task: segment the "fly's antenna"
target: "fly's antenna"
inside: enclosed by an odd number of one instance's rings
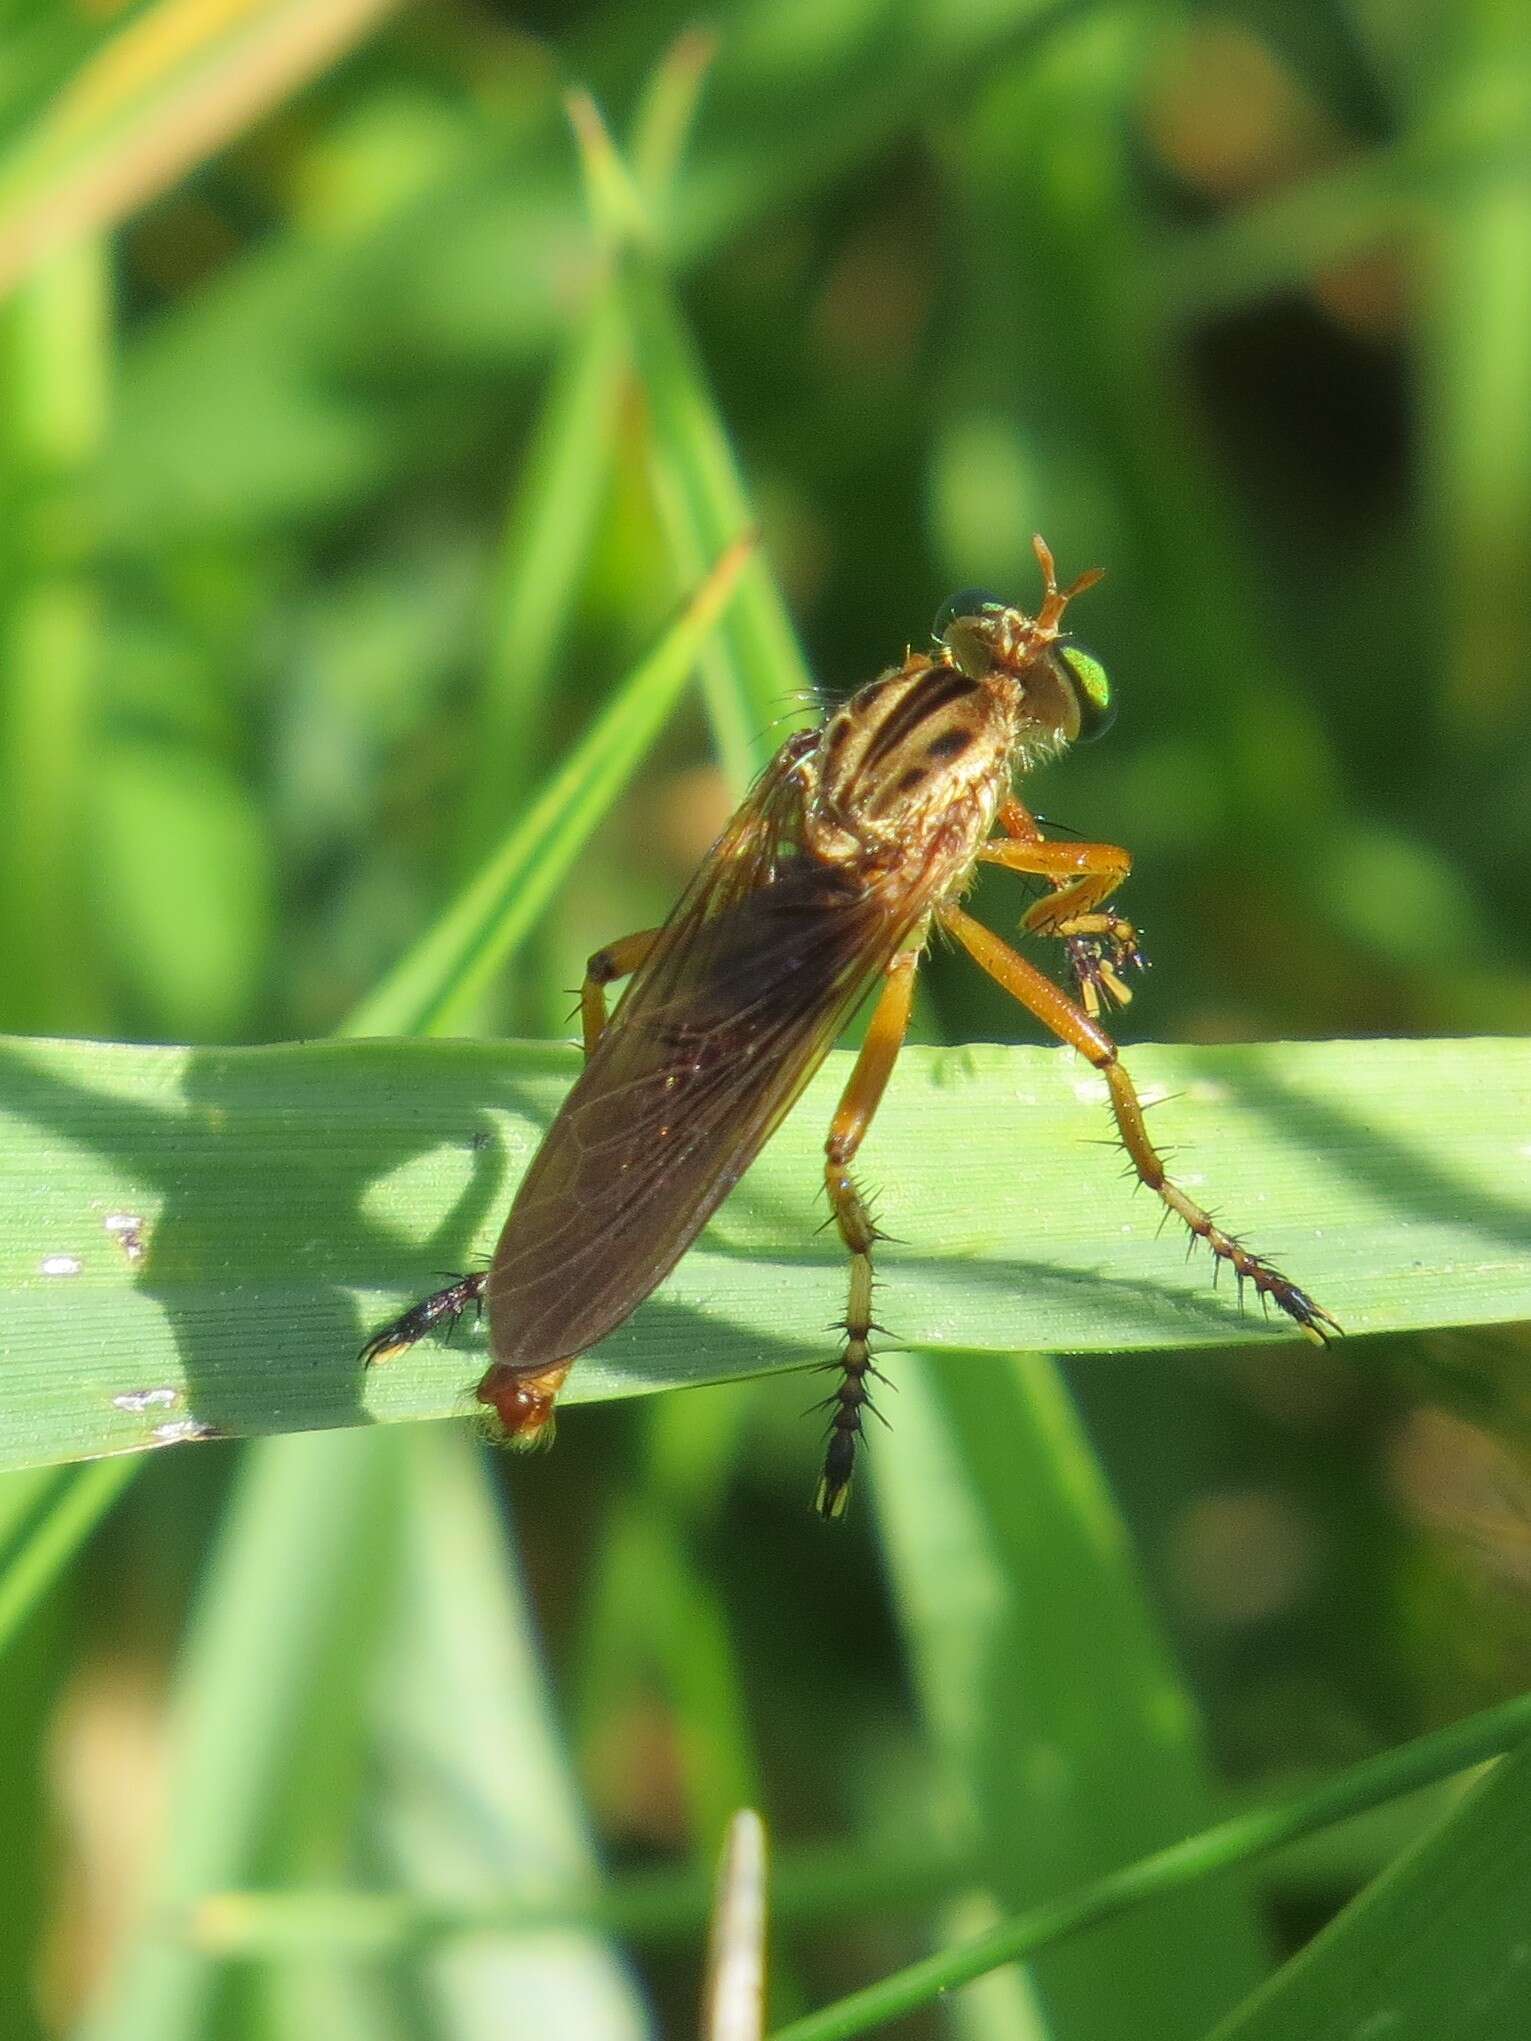
[[[1058,588],[1053,554],[1040,534],[1033,534],[1032,545],[1044,578],[1044,597],[1033,625],[1034,638],[1050,642],[1058,636],[1063,616],[1069,603],[1104,578],[1104,569],[1098,567],[1087,570],[1062,591]]]

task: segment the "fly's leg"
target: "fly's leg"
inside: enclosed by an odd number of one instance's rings
[[[1107,1005],[1126,1006],[1132,995],[1122,971],[1146,967],[1135,926],[1105,904],[1131,871],[1131,854],[1118,846],[1088,842],[1066,843],[1045,839],[1028,809],[1013,796],[1002,805],[998,818],[1008,840],[992,839],[978,852],[978,860],[1045,879],[1053,889],[1034,903],[1020,923],[1025,932],[1062,939],[1086,1011],[1093,1019]]]
[[[844,1514],[865,1410],[871,1401],[868,1378],[876,1373],[871,1353],[873,1271],[872,1252],[878,1233],[870,1211],[850,1172],[850,1165],[870,1125],[900,1051],[909,1019],[919,952],[912,949],[900,953],[888,967],[886,981],[856,1063],[836,1111],[826,1143],[826,1184],[834,1220],[852,1260],[844,1346],[838,1361],[842,1379],[829,1400],[831,1420],[823,1470],[813,1506],[828,1520]]]
[[[1232,1265],[1241,1287],[1248,1280],[1262,1297],[1271,1298],[1316,1344],[1327,1344],[1328,1334],[1342,1330],[1333,1317],[1273,1266],[1244,1247],[1169,1178],[1146,1130],[1141,1103],[1113,1042],[1096,1020],[1068,998],[1045,974],[957,906],[939,909],[940,921],[995,980],[1060,1039],[1079,1051],[1105,1078],[1120,1137],[1137,1175],[1217,1258]]]
[[[584,1054],[587,1060],[593,1053],[607,1023],[606,990],[613,983],[638,969],[652,949],[661,930],[647,929],[630,935],[593,953],[588,961],[580,995],[580,1011]]]
[[[478,1271],[456,1276],[448,1286],[426,1297],[375,1333],[362,1348],[360,1358],[364,1368],[388,1362],[445,1322],[449,1334],[469,1306],[481,1317],[488,1271]],[[587,1061],[607,1023],[605,988],[638,968],[652,947],[659,930],[639,931],[594,953],[588,961],[580,998],[583,1044]],[[543,1412],[535,1424],[536,1408],[521,1414],[518,1425],[500,1412],[508,1433],[544,1429],[559,1383],[528,1400]],[[507,1388],[486,1397],[491,1369],[476,1393],[499,1410],[502,1401],[514,1417],[524,1401]]]
[[[482,1317],[482,1298],[487,1279],[487,1270],[462,1274],[446,1287],[420,1301],[373,1335],[362,1348],[360,1358],[363,1368],[385,1363],[396,1355],[407,1350],[445,1321],[448,1335],[470,1305],[477,1316]]]

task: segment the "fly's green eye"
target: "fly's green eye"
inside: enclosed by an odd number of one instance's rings
[[[1070,644],[1057,646],[1057,656],[1066,668],[1073,683],[1080,714],[1080,727],[1077,741],[1088,742],[1103,735],[1116,719],[1117,707],[1105,668],[1098,660],[1078,646]]]
[[[952,596],[939,610],[932,626],[932,638],[938,642],[944,642],[952,625],[960,619],[981,616],[1008,607],[1005,597],[977,588],[967,588]]]

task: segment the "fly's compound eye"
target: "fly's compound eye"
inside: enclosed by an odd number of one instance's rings
[[[1074,690],[1079,712],[1078,742],[1088,742],[1103,735],[1116,719],[1117,706],[1106,670],[1100,662],[1077,645],[1067,644],[1056,647],[1056,656],[1065,668]]]
[[[1005,598],[992,592],[978,588],[967,588],[953,595],[938,611],[932,626],[932,637],[939,643],[945,642],[951,628],[959,619],[980,617],[1004,610],[1009,606]]]

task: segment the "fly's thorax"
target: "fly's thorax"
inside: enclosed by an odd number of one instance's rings
[[[861,848],[898,844],[912,834],[925,834],[933,824],[972,812],[986,831],[1008,778],[1015,733],[1010,695],[944,661],[914,655],[858,692],[826,722],[819,736],[811,819],[826,850],[834,837]]]

